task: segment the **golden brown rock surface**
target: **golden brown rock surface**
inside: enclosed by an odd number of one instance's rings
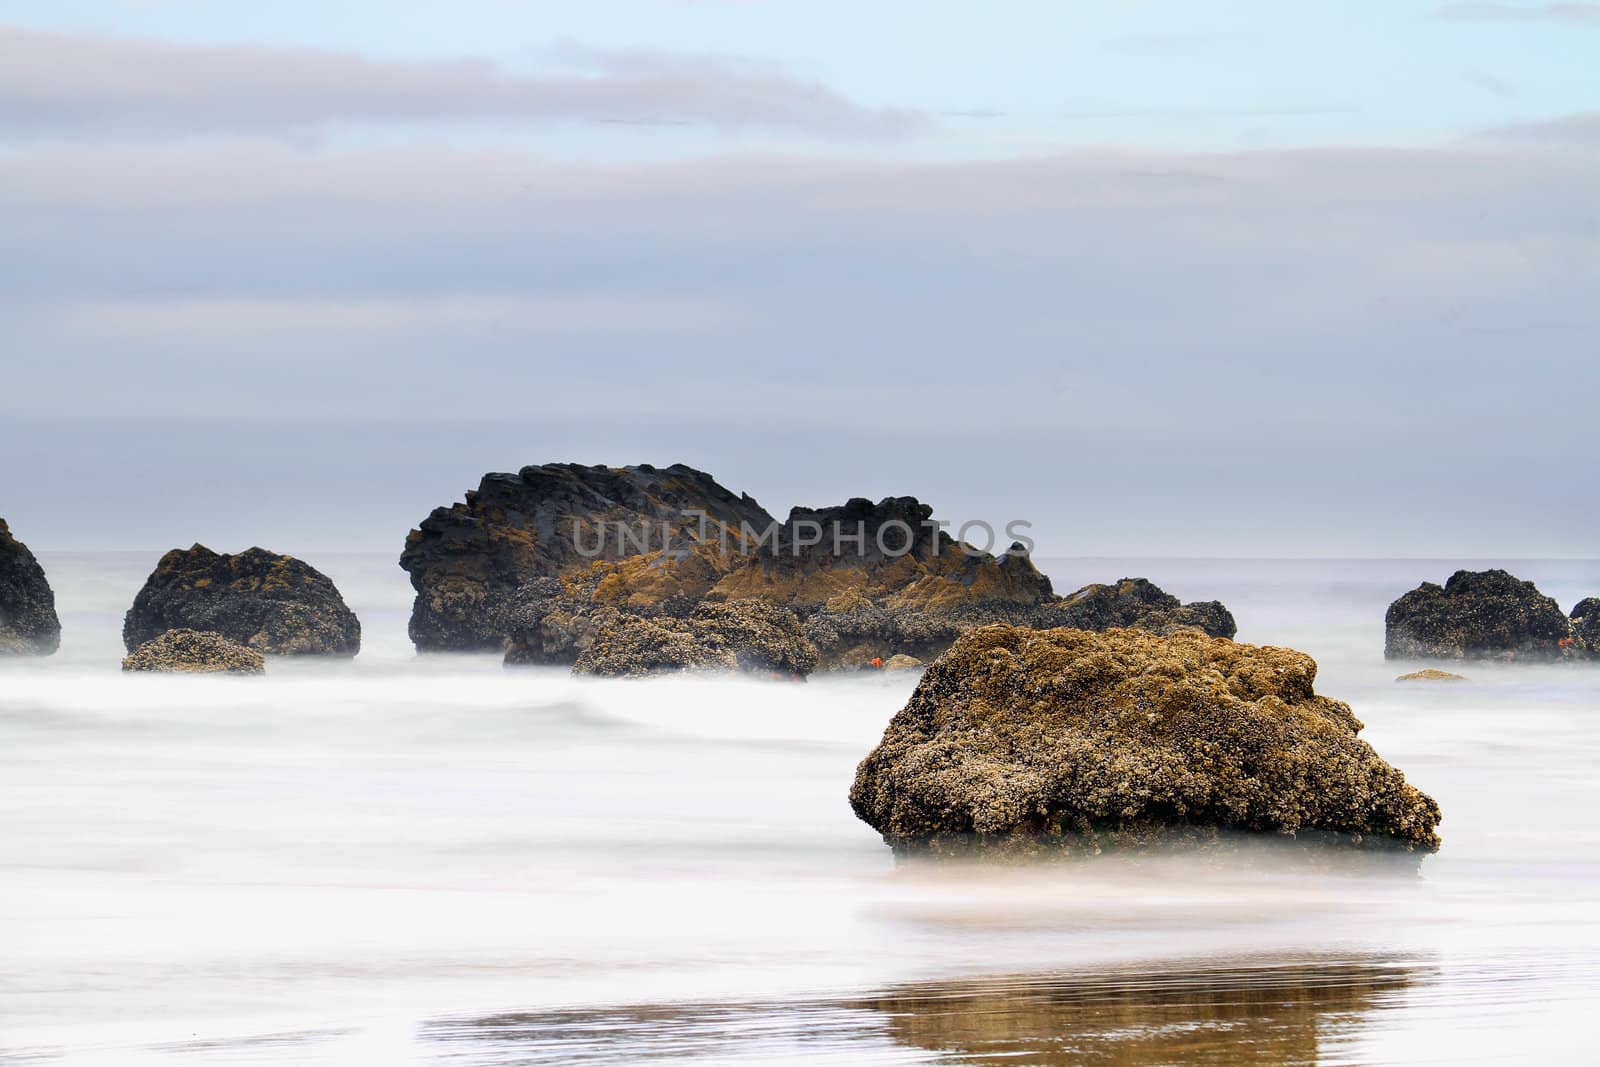
[[[150,671],[192,673],[222,672],[260,674],[264,672],[264,658],[261,653],[217,633],[187,629],[173,629],[165,632],[139,646],[135,651],[122,660],[122,670],[127,671]]]
[[[897,847],[913,849],[1054,844],[1070,847],[1143,839],[1170,831],[1324,831],[1358,840],[1373,836],[1414,849],[1435,850],[1440,809],[1356,735],[1362,726],[1345,703],[1314,694],[1315,661],[1297,650],[1245,645],[1184,630],[1166,638],[1129,628],[1097,633],[1071,629],[1036,630],[992,624],[968,632],[925,672],[909,703],[891,721],[880,744],[859,766],[850,797],[855,812]]]

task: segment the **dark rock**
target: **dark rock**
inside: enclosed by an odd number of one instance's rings
[[[137,596],[124,621],[123,641],[130,652],[168,630],[184,628],[220,634],[262,653],[287,655],[355,656],[360,646],[360,625],[329,578],[302,561],[254,547],[236,555],[218,554],[198,543],[187,550],[173,550],[165,554]]]
[[[682,465],[661,468],[645,465],[616,468],[565,464],[523,467],[517,474],[488,474],[461,504],[435,510],[409,536],[400,561],[417,592],[409,630],[419,651],[500,650],[512,625],[528,631],[530,619],[518,616],[518,591],[535,579],[595,575],[586,596],[594,605],[636,614],[687,613],[736,561],[744,526],[761,533],[774,521],[753,498],[733,494],[704,473]],[[692,509],[705,513],[704,521],[686,513]]]
[[[60,625],[56,612],[53,592],[40,565],[26,546],[13,537],[5,520],[0,518],[0,655],[50,655],[59,648]]]
[[[221,672],[259,674],[264,672],[264,655],[218,633],[188,629],[169,630],[142,644],[121,662],[123,671],[144,671],[198,673]]]
[[[619,616],[601,626],[589,646],[578,656],[573,673],[615,677],[637,676],[674,671],[739,671],[799,679],[808,675],[817,664],[817,650],[805,636],[796,613],[762,600],[743,600],[727,604],[703,604],[686,618]]]
[[[1124,578],[1114,584],[1091,584],[1052,604],[1046,605],[1029,621],[1043,629],[1061,626],[1097,631],[1115,628],[1138,628],[1165,635],[1182,628],[1198,629],[1210,636],[1232,639],[1238,630],[1233,615],[1220,603],[1215,601],[1184,604],[1144,578]]]
[[[1172,835],[1228,832],[1325,833],[1354,843],[1374,836],[1386,845],[1435,850],[1439,808],[1357,737],[1361,725],[1346,704],[1313,693],[1316,664],[1297,650],[1243,645],[1185,630],[1166,638],[1128,628],[1097,634],[1073,629],[1037,630],[994,624],[967,633],[924,674],[909,703],[894,717],[879,745],[859,766],[850,797],[855,812],[900,850],[938,850],[973,847],[1094,849],[1105,843],[1134,842]]]
[[[1600,598],[1591,597],[1583,600],[1576,605],[1570,615],[1574,646],[1579,652],[1592,656],[1600,656]]]
[[[1427,582],[1391,603],[1386,614],[1385,658],[1418,659],[1499,659],[1540,660],[1560,658],[1572,644],[1572,624],[1554,600],[1539,593],[1533,583],[1518,579],[1499,569],[1480,572],[1458,570],[1443,587]]]

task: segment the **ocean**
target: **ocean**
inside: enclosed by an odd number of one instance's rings
[[[1421,580],[1443,581],[1456,566],[1503,565],[1569,607],[1600,590],[1600,561],[1286,560],[1039,560],[1058,588],[1143,575],[1184,599],[1222,599],[1239,619],[1239,641],[1299,647],[1319,660],[1318,691],[1351,703],[1374,747],[1442,805],[1443,850],[1415,865],[1247,847],[1223,853],[1146,852],[1028,863],[898,862],[845,799],[854,770],[916,683],[907,674],[820,675],[806,684],[680,677],[633,681],[576,680],[557,670],[505,670],[492,655],[415,657],[404,631],[412,592],[392,553],[314,557],[363,621],[363,653],[352,662],[270,661],[265,677],[123,676],[120,624],[156,553],[41,554],[63,616],[63,648],[53,657],[0,663],[0,1063],[557,1065],[589,1062],[921,1064],[1327,1064],[1600,1063],[1600,666],[1465,664],[1466,685],[1395,684],[1412,665],[1382,659],[1384,607]]]

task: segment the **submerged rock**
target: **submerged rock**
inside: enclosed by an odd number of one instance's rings
[[[219,554],[198,543],[187,550],[172,550],[163,556],[126,615],[122,634],[129,652],[166,631],[183,628],[220,634],[262,653],[286,655],[354,656],[360,649],[360,624],[330,579],[303,561],[254,547],[236,555]]]
[[[550,464],[524,467],[516,474],[488,473],[462,503],[434,510],[409,536],[400,561],[417,593],[408,632],[419,651],[499,650],[514,627],[523,630],[523,645],[544,644],[542,635],[527,636],[543,621],[518,612],[531,605],[537,610],[551,601],[547,591],[522,597],[523,588],[542,578],[594,577],[587,590],[566,590],[571,608],[582,613],[605,607],[636,614],[687,614],[738,559],[737,547],[746,527],[762,533],[774,520],[752,497],[732,493],[707,474],[680,464],[662,469],[647,465],[616,467]]]
[[[1450,672],[1430,668],[1401,675],[1396,678],[1396,682],[1427,681],[1442,681],[1446,682],[1467,681],[1464,676]]]
[[[1393,659],[1503,659],[1542,660],[1562,657],[1571,646],[1572,625],[1555,600],[1540,593],[1532,582],[1521,581],[1502,569],[1477,572],[1458,570],[1442,587],[1428,581],[1391,603],[1386,614],[1385,657]]]
[[[5,520],[0,518],[0,655],[50,655],[59,648],[60,625],[55,606],[54,594],[41,567],[26,545],[14,538]]]
[[[892,656],[884,661],[883,668],[886,672],[917,671],[924,669],[926,665],[923,661],[915,657],[901,654]]]
[[[218,633],[188,629],[169,630],[142,644],[122,661],[123,671],[146,671],[200,673],[221,672],[259,674],[264,672],[264,655]]]
[[[1293,833],[1318,831],[1354,841],[1370,838],[1412,849],[1435,850],[1440,809],[1357,736],[1361,725],[1346,704],[1314,694],[1315,661],[1295,650],[1249,646],[1184,630],[1165,638],[1129,628],[1096,633],[1073,629],[1035,630],[994,624],[968,632],[924,674],[909,703],[892,719],[879,746],[861,762],[849,797],[854,811],[898,849],[936,851],[961,847],[1084,847],[1163,836],[1238,831]]]
[[[817,650],[806,637],[794,612],[760,600],[748,600],[727,604],[703,604],[686,618],[619,616],[601,627],[594,640],[579,656],[572,671],[576,674],[621,677],[680,671],[741,671],[803,679],[817,664]]]

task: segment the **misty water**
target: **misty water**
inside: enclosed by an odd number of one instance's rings
[[[899,863],[845,801],[853,770],[916,683],[909,675],[822,676],[806,684],[676,678],[618,683],[573,679],[558,671],[504,671],[496,656],[414,657],[404,632],[411,591],[391,555],[317,557],[363,620],[363,653],[351,663],[272,661],[264,678],[122,676],[120,620],[155,556],[42,554],[64,621],[62,652],[45,660],[0,662],[0,1061],[85,1063],[518,1064],[668,1060],[678,1063],[1431,1063],[1600,1061],[1600,825],[1600,667],[1468,664],[1466,685],[1395,684],[1406,665],[1382,660],[1383,607],[1423,578],[1442,582],[1456,561],[1041,561],[1059,588],[1142,574],[1185,599],[1223,599],[1240,620],[1239,640],[1297,646],[1320,661],[1319,691],[1351,702],[1378,751],[1442,804],[1444,849],[1418,866],[1274,849],[1116,855],[1023,864]],[[1564,605],[1600,592],[1600,562],[1500,561]]]

